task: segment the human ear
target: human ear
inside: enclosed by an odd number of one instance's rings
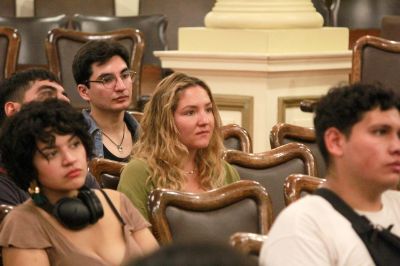
[[[339,157],[343,154],[343,150],[346,139],[346,136],[336,128],[335,127],[331,127],[326,130],[324,134],[324,140],[326,148],[330,156],[335,157]]]
[[[86,85],[80,84],[78,84],[77,87],[78,92],[81,97],[82,98],[87,101],[91,100],[90,99],[90,97],[88,93],[89,89]]]
[[[4,111],[6,116],[9,117],[13,115],[19,111],[21,107],[21,104],[17,102],[13,102],[9,101],[11,102],[6,102],[4,106]]]

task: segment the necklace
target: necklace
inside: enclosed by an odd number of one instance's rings
[[[191,175],[195,173],[196,169],[194,169],[190,171],[184,171],[184,174],[187,175]]]
[[[122,144],[124,140],[125,135],[125,131],[126,125],[124,122],[123,135],[121,141],[119,145],[112,140],[103,130],[102,133],[102,134],[114,144],[117,148],[120,153],[124,152],[123,151],[123,147]]]

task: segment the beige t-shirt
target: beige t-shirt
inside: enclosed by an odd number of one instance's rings
[[[0,227],[0,247],[14,247],[27,249],[31,248],[36,249],[45,249],[51,265],[69,266],[70,265],[83,265],[87,266],[94,265],[110,265],[97,257],[92,257],[85,253],[77,246],[67,239],[48,222],[32,204],[30,199],[28,201],[20,205],[9,213],[4,220]],[[126,196],[120,193],[120,209],[116,206],[125,222],[123,229],[124,236],[126,243],[126,250],[123,262],[129,261],[130,258],[142,255],[141,249],[131,235],[134,232],[150,226],[150,225],[133,206]]]

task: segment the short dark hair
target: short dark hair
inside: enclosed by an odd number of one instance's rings
[[[49,99],[42,102],[35,101],[23,105],[20,111],[6,120],[1,130],[0,137],[0,154],[2,154],[2,163],[10,176],[21,189],[26,190],[33,179],[37,179],[38,173],[32,162],[37,149],[37,141],[53,144],[55,140],[54,134],[67,135],[71,134],[78,137],[82,141],[89,160],[92,156],[92,140],[88,132],[88,126],[85,122],[83,115],[72,107],[69,103],[56,99]]]
[[[72,68],[75,81],[78,84],[83,84],[88,86],[87,81],[93,73],[92,68],[93,63],[104,64],[114,56],[120,56],[126,63],[128,68],[130,68],[130,58],[128,50],[121,44],[116,41],[108,40],[94,40],[86,43],[80,48],[74,57]]]
[[[53,73],[45,69],[37,68],[33,68],[35,69],[30,69],[19,72],[14,73],[11,77],[3,80],[0,84],[0,123],[2,123],[6,117],[4,106],[7,102],[12,101],[22,103],[26,92],[28,90],[31,88],[33,82],[37,81],[48,80],[62,85],[60,79]]]
[[[314,124],[317,142],[322,155],[326,163],[329,164],[329,155],[324,140],[324,134],[327,129],[331,127],[336,128],[348,137],[351,133],[352,127],[363,118],[363,114],[376,108],[384,111],[393,108],[395,108],[400,111],[400,100],[399,93],[392,89],[386,88],[379,84],[364,84],[358,83],[351,85],[345,85],[331,88],[325,96],[320,99],[316,107],[315,113]]]
[[[188,265],[195,266],[254,266],[258,265],[257,261],[254,257],[247,256],[225,243],[214,241],[201,241],[187,242],[174,243],[162,247],[158,250],[148,255],[135,260],[128,264],[130,266],[156,266],[160,265],[167,266],[184,266]]]

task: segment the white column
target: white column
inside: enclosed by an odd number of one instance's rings
[[[301,28],[320,28],[323,24],[323,17],[318,13],[310,0],[217,0],[211,12],[208,13],[205,18],[205,24],[207,28],[222,28],[245,29],[278,29]]]

